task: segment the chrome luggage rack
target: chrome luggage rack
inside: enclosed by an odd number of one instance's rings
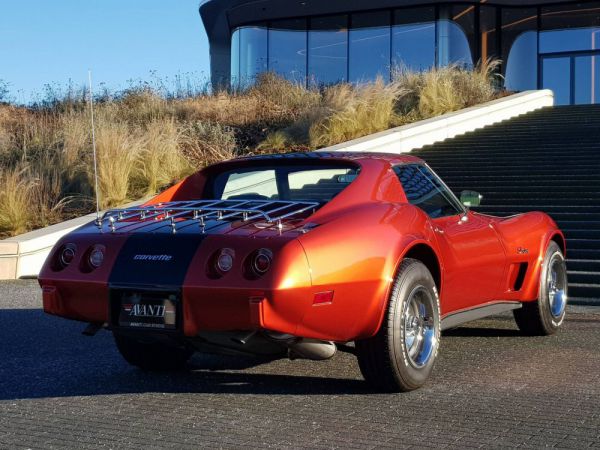
[[[263,220],[268,223],[276,225],[278,229],[282,230],[284,220],[293,218],[308,211],[312,213],[321,205],[317,202],[299,201],[265,200],[191,200],[159,203],[147,206],[108,210],[101,218],[96,220],[96,224],[100,230],[107,221],[112,232],[117,231],[117,224],[122,224],[121,228],[143,224],[135,230],[140,232],[144,225],[154,225],[158,222],[168,221],[173,233],[177,232],[178,227],[189,221],[197,221],[203,234],[206,230],[206,221],[215,221],[219,222],[240,220],[244,222]]]

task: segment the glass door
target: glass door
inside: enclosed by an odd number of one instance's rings
[[[541,88],[553,90],[555,95],[555,104],[559,105],[578,104],[595,104],[600,103],[600,52],[579,52],[566,54],[541,55],[540,60]]]

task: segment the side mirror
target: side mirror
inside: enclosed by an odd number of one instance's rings
[[[463,205],[467,207],[475,207],[480,206],[483,196],[479,193],[475,191],[465,190],[467,191],[462,191],[460,196],[460,200]]]

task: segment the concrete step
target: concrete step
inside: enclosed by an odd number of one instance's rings
[[[574,259],[571,257],[571,253],[567,243],[567,258],[566,262],[568,270],[572,271],[593,272],[600,272],[600,260]]]
[[[600,272],[578,271],[568,271],[568,277],[569,283],[582,284],[593,284],[600,285]]]
[[[578,283],[569,283],[568,289],[569,289],[568,297],[600,298],[600,284]]]

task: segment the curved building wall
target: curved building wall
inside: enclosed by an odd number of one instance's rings
[[[361,82],[381,77],[388,81],[397,69],[425,70],[431,67],[452,64],[470,68],[479,61],[491,58],[501,59],[506,89],[518,91],[546,87],[554,89],[559,103],[600,103],[600,1],[534,4],[529,1],[492,3],[440,2],[435,3],[374,0],[368,1],[347,1],[344,7],[335,0],[320,3],[310,9],[311,2],[271,2],[266,0],[252,3],[231,1],[231,8],[225,11],[226,31],[209,22],[207,28],[211,41],[211,59],[213,82],[244,86],[253,82],[258,74],[265,71],[272,71],[297,82],[312,84],[328,84],[342,81]],[[201,9],[206,24],[209,15],[204,8],[214,7],[223,0],[206,3]],[[386,8],[372,9],[383,3]]]

